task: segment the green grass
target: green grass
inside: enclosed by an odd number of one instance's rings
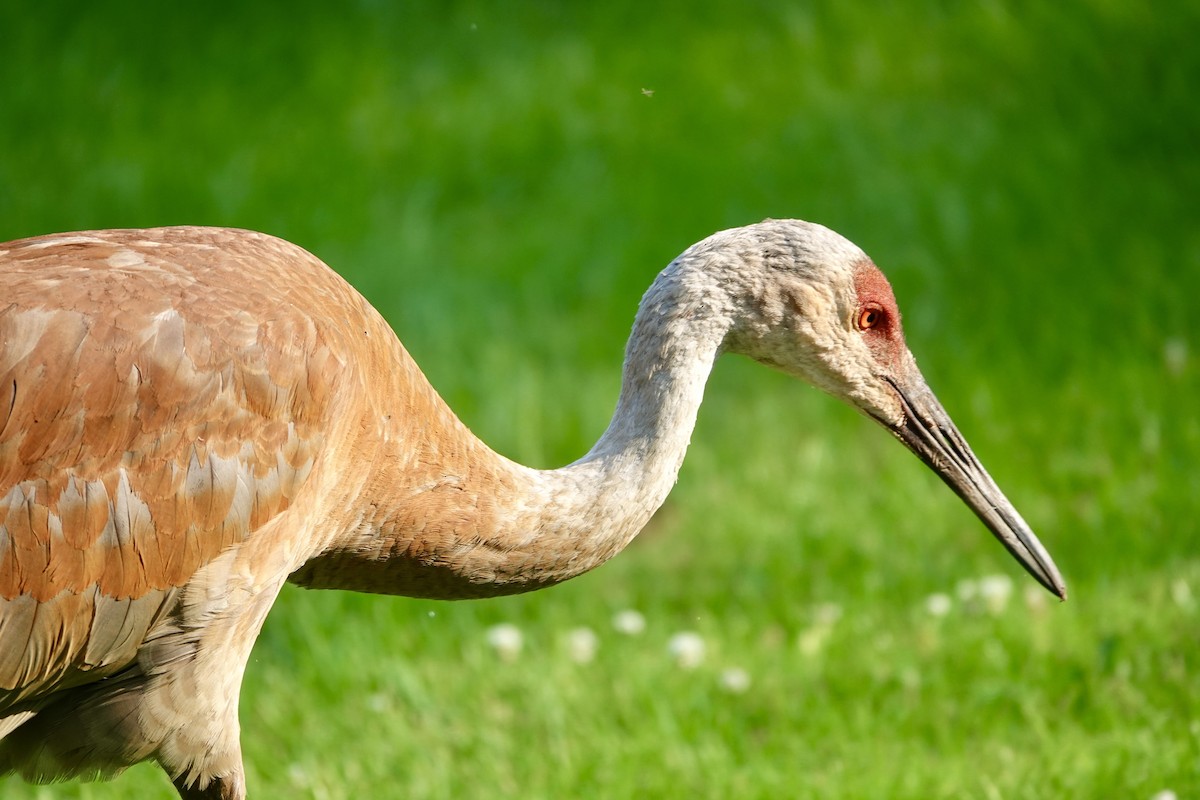
[[[559,588],[526,597],[455,604],[285,590],[252,656],[242,699],[243,741],[252,796],[334,798],[785,797],[1026,798],[1200,796],[1200,342],[1194,328],[1200,293],[1199,8],[1194,2],[795,4],[452,4],[213,4],[192,11],[46,2],[29,11],[0,7],[0,240],[58,230],[179,223],[234,225],[270,231],[308,246],[344,274],[385,314],[438,388],[475,431],[504,454],[543,467],[577,458],[603,429],[615,399],[621,348],[640,292],[675,253],[714,230],[771,216],[820,220],[863,245],[893,280],[912,349],[963,432],[1056,557],[1072,592],[1068,604],[1027,602],[1028,581],[947,489],[872,424],[813,391],[737,359],[718,364],[679,485],[649,531],[612,564]],[[157,769],[142,765],[109,784],[0,785],[4,797],[171,797]],[[972,611],[956,600],[957,583],[1000,572],[1014,579],[1013,598],[1000,614]],[[665,653],[670,635],[695,629],[709,644],[705,664],[682,672]],[[502,621],[522,628],[527,646],[514,662],[496,657],[485,631]],[[594,662],[568,659],[563,637],[580,625],[601,637]],[[630,607],[648,619],[641,637],[618,635],[609,620]],[[721,672],[737,666],[752,677],[744,694],[722,690]],[[941,592],[956,598],[945,618],[929,614],[925,598]],[[842,610],[815,649],[822,610]]]

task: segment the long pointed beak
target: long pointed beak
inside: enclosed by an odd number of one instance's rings
[[[1061,599],[1066,600],[1065,584],[1054,562],[1033,532],[980,463],[914,365],[903,384],[891,378],[885,378],[897,392],[903,406],[904,420],[898,425],[882,423],[947,484],[967,504],[1014,557],[1040,584]]]

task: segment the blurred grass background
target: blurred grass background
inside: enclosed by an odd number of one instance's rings
[[[871,423],[808,388],[734,358],[718,364],[678,488],[646,534],[610,565],[550,592],[457,605],[286,589],[253,654],[242,698],[243,741],[252,797],[364,798],[777,797],[1019,798],[1200,796],[1200,530],[1200,378],[1195,321],[1200,307],[1200,52],[1197,2],[729,3],[330,3],[0,4],[0,240],[62,230],[189,223],[257,228],[303,244],[348,278],[386,315],[434,384],[476,433],[509,457],[547,468],[578,458],[603,429],[616,397],[621,350],[641,291],[674,254],[713,231],[773,216],[818,220],[861,244],[890,276],[904,312],[909,343],[960,428],[1057,559],[1072,592],[1069,604],[1046,602],[946,488]],[[0,785],[4,797],[173,797],[157,768],[139,766],[110,784]],[[694,629],[708,645],[704,663],[684,672],[666,652],[670,635]],[[967,597],[981,576],[1011,576],[1013,598],[989,613]],[[526,646],[505,660],[486,641],[496,623],[517,625]],[[587,664],[569,658],[567,635],[587,626],[600,644]],[[642,635],[620,635],[610,621],[623,608],[645,615]]]

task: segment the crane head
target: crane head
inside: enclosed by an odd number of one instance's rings
[[[724,241],[721,250],[738,252],[737,262],[750,267],[721,281],[736,287],[726,348],[804,379],[843,400],[880,424],[910,449],[966,503],[1013,556],[1042,585],[1063,600],[1067,596],[1063,579],[1042,544],[986,471],[927,384],[904,340],[899,309],[888,280],[863,251],[833,231],[815,224],[792,220],[769,220],[761,224],[727,232],[735,241]]]

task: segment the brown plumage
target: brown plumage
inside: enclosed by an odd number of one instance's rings
[[[591,453],[561,470],[533,471],[499,456],[474,437],[439,398],[381,317],[342,279],[303,249],[266,235],[226,229],[184,228],[82,232],[0,244],[0,774],[15,770],[31,780],[108,775],[140,760],[157,759],[184,797],[244,798],[236,708],[241,676],[254,640],[283,583],[442,598],[478,597],[535,589],[584,572],[620,551],[662,502],[678,471],[713,359],[730,349],[806,378],[881,422],[943,476],[1038,580],[1062,596],[1062,582],[1048,556],[985,473],[925,386],[903,341],[891,288],[862,252],[827,229],[795,221],[768,222],[711,236],[672,262],[643,299],[627,354],[622,392],[612,424]]]

